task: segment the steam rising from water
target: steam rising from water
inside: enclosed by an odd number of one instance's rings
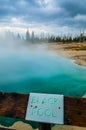
[[[33,92],[52,93],[58,93],[71,96],[82,96],[86,91],[86,69],[77,65],[74,64],[71,60],[58,56],[47,51],[43,45],[39,45],[29,46],[26,47],[22,45],[16,46],[15,47],[13,43],[13,46],[1,46],[0,49],[0,91],[27,93]]]

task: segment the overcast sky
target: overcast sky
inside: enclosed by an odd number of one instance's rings
[[[2,29],[7,30],[13,30],[14,32],[25,33],[28,27],[30,32],[33,30],[37,33],[43,32],[48,33],[57,34],[75,33],[80,32],[80,30],[85,31],[86,27],[86,0],[0,0],[0,29],[2,32]]]

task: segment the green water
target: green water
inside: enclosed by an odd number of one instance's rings
[[[5,92],[12,92],[27,93],[34,92],[43,93],[62,94],[68,96],[81,97],[85,94],[86,90],[86,68],[75,64],[74,62],[68,59],[51,53],[41,49],[35,49],[31,50],[26,48],[18,48],[16,49],[1,49],[0,54],[0,91]],[[6,124],[5,120],[1,123],[5,122]]]

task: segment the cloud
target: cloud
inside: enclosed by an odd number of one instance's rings
[[[86,22],[86,15],[81,15],[79,14],[75,16],[74,19],[78,21],[81,21]]]
[[[68,12],[69,16],[73,16],[72,17],[77,15],[78,14],[85,14],[86,16],[86,5],[85,7],[86,3],[86,0],[80,1],[82,0],[74,0],[76,1],[72,0],[59,0],[59,6],[63,8]]]
[[[77,31],[83,28],[86,29],[86,6],[86,0],[80,1],[82,0],[0,0],[0,27],[4,27],[19,28],[23,29],[23,30],[29,27],[31,31],[32,29],[36,31],[36,30],[40,32],[40,30],[42,30],[46,32],[50,32],[57,33],[66,31],[67,32],[73,30]]]
[[[59,6],[65,10],[64,14],[65,13],[64,17],[65,15],[64,22],[65,25],[65,21],[67,25],[68,23],[68,26],[74,25],[76,28],[78,23],[79,26],[77,27],[81,27],[82,26],[83,27],[82,21],[83,23],[85,21],[86,13],[86,5],[85,7],[86,3],[86,0],[80,1],[82,0],[74,0],[76,1],[72,0],[60,0],[59,2]]]
[[[54,0],[55,1],[51,0],[37,0],[39,1],[35,0],[37,4],[38,4],[41,11],[41,12],[48,14],[53,14],[60,11],[60,7],[58,7],[56,1]],[[48,13],[46,13],[46,12],[47,12]]]

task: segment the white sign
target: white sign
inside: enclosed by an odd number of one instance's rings
[[[29,97],[29,99],[27,109],[26,116],[26,120],[28,120],[40,122],[49,123],[60,124],[64,124],[64,97],[63,95],[49,94],[43,94],[35,93],[31,93]]]

